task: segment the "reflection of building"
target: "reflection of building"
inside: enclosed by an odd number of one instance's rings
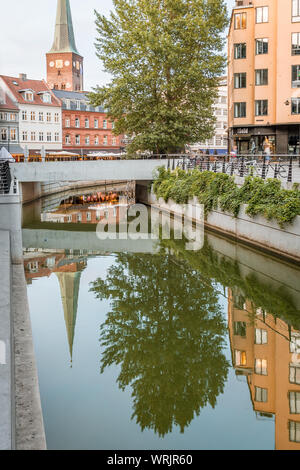
[[[197,151],[201,150],[206,152],[207,150],[211,153],[226,154],[228,150],[228,133],[227,135],[228,120],[227,113],[228,115],[227,98],[227,77],[223,77],[221,81],[219,88],[219,94],[214,106],[214,113],[216,120],[215,134],[212,138],[200,143],[194,144],[190,146],[193,151]]]
[[[263,151],[266,136],[272,150],[280,155],[290,152],[300,153],[300,128],[299,124],[300,108],[300,95],[298,89],[300,85],[300,4],[299,0],[237,0],[232,14],[228,40],[229,75],[228,73],[230,145],[238,145],[238,151],[248,153],[255,144],[256,151]]]
[[[275,416],[275,443],[276,449],[287,450],[300,449],[300,354],[300,331],[295,331],[283,320],[276,318],[260,309],[255,309],[250,301],[244,300],[229,292],[228,320],[232,359],[237,376],[246,376],[254,409],[260,419]]]
[[[35,254],[35,257],[26,258],[24,263],[26,280],[29,285],[33,279],[49,276],[54,272],[58,277],[66,327],[71,361],[72,361],[75,329],[78,305],[78,298],[81,275],[86,266],[86,259],[77,259],[63,253]]]

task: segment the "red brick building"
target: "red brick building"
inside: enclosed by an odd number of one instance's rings
[[[88,94],[83,92],[83,58],[79,53],[76,46],[69,0],[58,0],[55,32],[53,46],[46,56],[47,64],[47,83],[62,103],[62,119],[63,149],[81,154],[87,154],[102,151],[107,151],[111,153],[116,153],[123,149],[123,136],[114,136],[113,131],[114,124],[110,122],[105,111],[102,107],[95,108],[89,104]]]

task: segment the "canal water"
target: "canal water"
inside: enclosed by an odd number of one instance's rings
[[[96,238],[95,227],[98,220],[116,214],[122,202],[122,195],[111,192],[66,196],[24,206],[23,217],[24,263],[48,449],[288,449],[300,449],[300,350],[300,273],[299,268],[210,233],[206,233],[204,247],[196,252],[186,251],[184,242],[177,240],[146,241],[123,244],[113,241],[108,245]]]

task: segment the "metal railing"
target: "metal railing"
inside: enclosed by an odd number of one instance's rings
[[[18,194],[18,186],[16,178],[12,178],[8,161],[3,161],[5,162],[0,162],[0,195],[14,195]]]

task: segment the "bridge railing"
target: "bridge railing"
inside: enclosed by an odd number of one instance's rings
[[[9,165],[8,161],[3,161],[5,162],[0,162],[0,195],[14,195],[18,194],[18,185],[16,179],[11,177],[11,174]]]

